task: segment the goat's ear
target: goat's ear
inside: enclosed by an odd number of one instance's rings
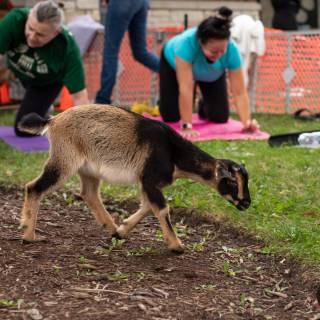
[[[238,172],[242,169],[237,165],[233,165],[232,168],[233,172]]]
[[[221,166],[219,166],[216,170],[215,174],[217,179],[221,180],[221,179],[225,178],[229,178],[231,177],[230,172]]]

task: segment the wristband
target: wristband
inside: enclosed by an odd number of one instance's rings
[[[188,129],[192,129],[193,127],[191,123],[183,123],[182,122],[181,127],[183,130]]]

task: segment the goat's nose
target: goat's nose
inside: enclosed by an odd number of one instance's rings
[[[248,208],[250,206],[251,202],[250,200],[245,200],[245,199],[241,201],[241,205],[246,208]]]

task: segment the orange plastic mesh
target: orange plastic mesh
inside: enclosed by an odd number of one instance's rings
[[[293,33],[274,32],[266,34],[266,55],[257,59],[257,71],[255,78],[256,85],[254,91],[256,112],[267,112],[278,113],[293,112],[300,108],[307,108],[318,112],[320,108],[320,102],[319,98],[320,92],[319,80],[320,74],[320,61],[319,57],[320,51],[320,33]],[[284,80],[287,75],[287,81]]]
[[[293,112],[300,108],[308,108],[313,111],[320,111],[320,87],[319,83],[320,73],[320,33],[315,32],[291,33],[280,32],[276,30],[266,29],[266,52],[264,56],[256,58],[256,71],[253,77],[253,87],[249,93],[252,109],[258,112],[280,113]],[[135,102],[147,102],[155,105],[158,99],[158,76],[134,60],[132,55],[128,37],[124,37],[120,53],[120,68],[112,99],[115,104],[131,105]],[[94,100],[96,92],[99,89],[103,46],[103,33],[98,33],[84,58],[87,85],[90,99]],[[148,34],[147,42],[149,51],[156,52],[159,56],[163,44],[172,36],[182,31],[183,27],[168,27],[162,30],[154,30]],[[231,107],[233,103],[231,98]]]
[[[119,60],[119,68],[116,84],[113,91],[112,99],[113,103],[126,106],[131,105],[135,102],[146,102],[154,104],[158,101],[158,75],[154,73],[136,61],[133,56],[131,50],[128,35],[126,34],[123,40],[120,51]],[[85,71],[86,75],[86,81],[90,100],[94,100],[97,91],[99,90],[102,61],[103,45],[104,38],[102,33],[98,33],[84,58]],[[147,46],[148,50],[155,53],[160,56],[162,46],[164,42],[169,38],[182,30],[182,27],[167,27],[153,32],[149,32],[147,38]]]

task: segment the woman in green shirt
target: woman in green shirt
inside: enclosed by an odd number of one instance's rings
[[[50,107],[60,92],[62,86],[66,86],[73,97],[75,105],[88,103],[88,96],[85,84],[84,70],[79,49],[74,38],[68,30],[62,25],[63,21],[63,12],[55,2],[48,0],[37,3],[31,10],[27,8],[15,9],[8,13],[4,19],[0,21],[0,54],[6,54],[7,58],[8,67],[21,82],[26,90],[16,117],[15,124],[15,131],[18,136],[24,136],[29,135],[18,130],[18,123],[23,116],[28,113],[34,112],[45,117]]]

